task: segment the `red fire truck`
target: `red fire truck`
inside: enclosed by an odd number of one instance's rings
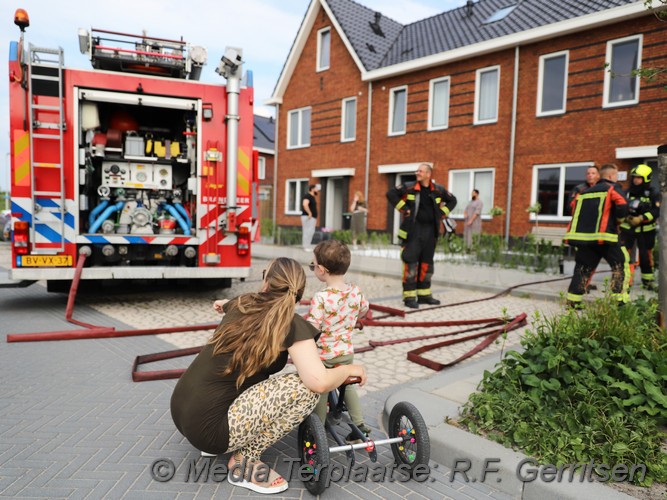
[[[92,62],[93,70],[65,68],[63,50],[24,46],[24,32],[29,23],[27,13],[19,8],[14,19],[20,30],[20,41],[11,43],[9,64],[12,242],[12,268],[9,276],[15,280],[47,280],[50,290],[68,289],[80,258],[86,256],[81,280],[174,279],[217,279],[229,287],[232,278],[248,277],[251,258],[251,242],[257,229],[256,160],[253,156],[253,92],[250,73],[242,76],[242,50],[228,46],[216,71],[226,79],[226,85],[198,82],[206,57],[206,49],[185,42],[95,29],[79,31],[79,46]]]

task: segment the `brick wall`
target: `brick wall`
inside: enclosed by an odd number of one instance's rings
[[[639,105],[603,110],[602,98],[607,41],[643,32],[642,61],[643,66],[667,65],[667,39],[663,25],[652,16],[646,17],[521,47],[519,53],[519,83],[512,191],[513,202],[510,233],[518,237],[528,232],[532,224],[525,209],[531,204],[533,165],[592,161],[600,164],[613,161],[623,170],[631,168],[631,162],[616,160],[615,148],[663,144],[665,140],[662,118],[667,111],[667,93],[660,83],[641,82]],[[370,162],[368,227],[372,230],[390,230],[390,213],[384,193],[394,177],[378,173],[378,165],[426,161],[434,163],[434,178],[447,186],[450,169],[495,168],[494,204],[506,209],[510,148],[515,50],[511,49],[379,81],[373,81]],[[324,12],[321,9],[284,95],[279,114],[279,135],[276,146],[279,150],[278,199],[277,222],[281,225],[299,225],[298,216],[284,216],[285,179],[307,177],[313,169],[353,167],[356,175],[350,179],[348,194],[364,189],[368,84],[361,81],[359,70]],[[566,114],[548,117],[536,117],[539,56],[569,49],[569,64]],[[500,65],[500,95],[497,124],[473,125],[476,69]],[[429,80],[450,75],[449,129],[427,132]],[[311,147],[287,151],[287,111],[312,105]],[[388,137],[389,97],[391,88],[407,85],[407,134]],[[357,140],[350,143],[340,143],[341,99],[357,96]],[[316,72],[317,30],[331,26],[331,67],[328,71]],[[504,232],[504,216],[484,223],[484,232],[499,233]]]

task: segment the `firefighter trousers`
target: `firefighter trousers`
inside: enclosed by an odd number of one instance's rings
[[[635,231],[635,227],[630,230],[622,229],[620,235],[621,244],[625,247],[630,255],[634,256],[633,249],[636,242],[638,250],[639,263],[641,271],[642,284],[653,283],[655,279],[654,274],[654,270],[653,249],[655,244],[656,234],[655,230],[640,232]]]
[[[626,248],[619,244],[595,244],[577,246],[574,273],[568,289],[567,300],[572,303],[581,303],[585,292],[586,285],[603,257],[610,266],[612,272],[611,285],[612,297],[624,304],[628,300],[629,268],[629,260]]]
[[[431,281],[434,269],[434,256],[437,240],[434,233],[433,223],[424,224],[416,223],[412,229],[402,250],[401,256],[403,263],[403,300],[432,296]]]

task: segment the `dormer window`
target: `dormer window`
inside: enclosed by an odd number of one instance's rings
[[[331,33],[330,28],[325,28],[318,31],[317,48],[317,62],[316,71],[321,71],[328,70],[330,66],[330,45]]]

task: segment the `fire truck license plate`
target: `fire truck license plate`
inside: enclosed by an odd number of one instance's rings
[[[39,256],[27,255],[25,256],[21,256],[21,261],[20,265],[23,267],[57,267],[72,266],[72,255],[52,256]]]

